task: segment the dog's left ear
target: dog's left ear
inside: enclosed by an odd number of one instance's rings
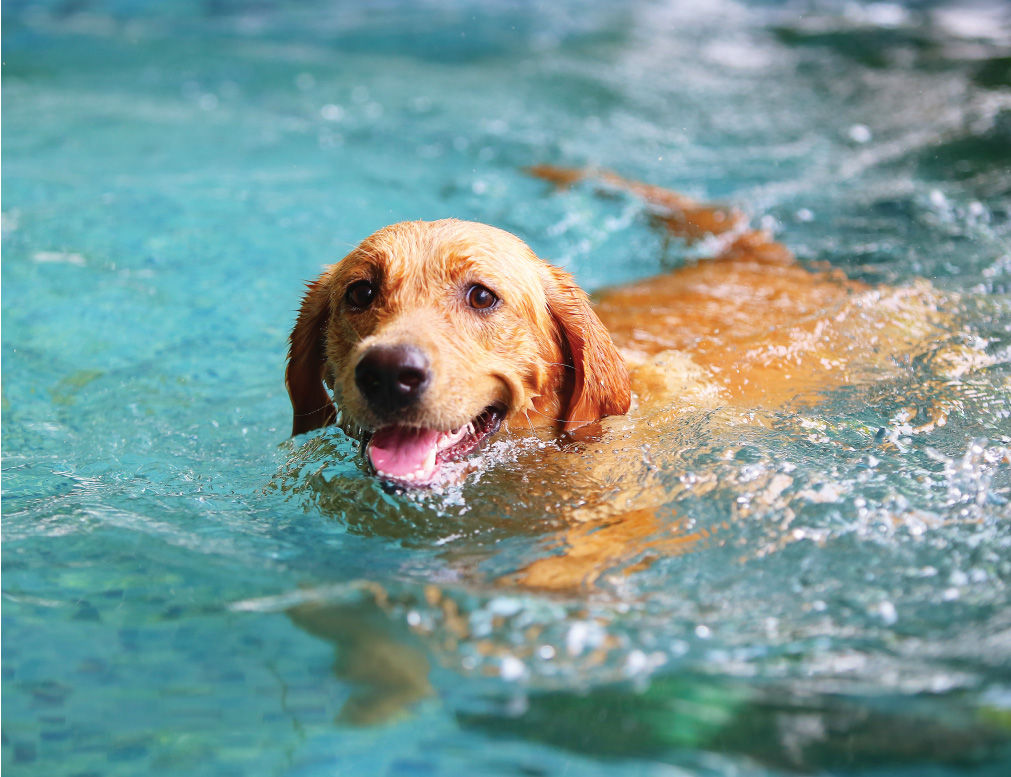
[[[324,273],[319,279],[310,284],[303,299],[296,323],[291,334],[285,380],[293,411],[292,435],[296,435],[334,423],[336,419],[336,410],[324,386],[323,373],[325,366],[325,332],[330,313],[329,290],[330,286],[328,273]]]
[[[631,398],[630,381],[628,371],[607,330],[591,307],[588,297],[569,273],[548,265],[549,280],[545,285],[549,310],[562,338],[567,345],[574,369],[572,391],[564,411],[564,431],[569,431],[607,416],[625,414],[628,410]]]

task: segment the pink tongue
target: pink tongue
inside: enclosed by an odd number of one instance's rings
[[[378,473],[398,478],[414,480],[423,480],[431,477],[435,470],[435,455],[439,431],[398,426],[389,426],[376,431],[368,445],[367,452],[373,466]]]

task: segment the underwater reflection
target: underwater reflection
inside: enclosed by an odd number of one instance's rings
[[[430,668],[428,658],[418,642],[380,607],[375,598],[363,597],[362,601],[340,604],[303,603],[289,609],[287,613],[296,625],[315,636],[333,643],[335,648],[334,675],[351,687],[352,693],[342,708],[338,721],[355,725],[369,725],[383,722],[407,710],[410,706],[433,693],[428,677]],[[378,590],[373,592],[381,600],[383,595]]]
[[[703,676],[677,675],[657,677],[642,691],[620,686],[600,688],[584,693],[558,691],[530,695],[522,715],[461,712],[456,716],[462,725],[495,737],[520,737],[580,752],[612,757],[637,757],[680,764],[703,753],[744,755],[770,767],[809,772],[858,766],[865,770],[883,766],[943,764],[962,766],[997,765],[1011,753],[1011,733],[997,710],[979,706],[956,694],[917,700],[882,698],[869,702],[771,687],[757,689],[727,680]]]
[[[645,435],[622,419],[612,419],[557,440],[519,433],[497,443],[456,473],[456,480],[436,492],[392,490],[361,471],[359,455],[342,433],[333,429],[294,448],[287,467],[270,486],[342,522],[352,532],[416,548],[426,582],[421,590],[412,583],[360,581],[352,594],[304,591],[304,600],[286,611],[296,626],[335,645],[335,676],[355,689],[341,714],[341,723],[368,724],[395,718],[432,693],[429,656],[435,648],[440,663],[469,672],[478,661],[489,662],[484,672],[516,660],[503,649],[514,626],[510,617],[523,609],[544,610],[525,632],[526,640],[541,634],[547,623],[569,626],[589,595],[615,603],[630,595],[613,589],[624,578],[706,542],[711,531],[681,518],[663,502],[683,486],[664,461],[709,435],[710,414],[684,412],[679,419],[665,419],[663,435]],[[591,665],[601,665],[609,644],[595,644]],[[591,467],[605,449],[614,467]],[[546,644],[566,639],[543,634]],[[667,455],[655,456],[651,451],[656,444]],[[487,625],[478,613],[488,609]]]
[[[752,684],[731,678],[687,672],[658,674],[644,683],[618,682],[592,688],[525,688],[522,692],[491,686],[479,697],[455,701],[455,717],[461,726],[490,736],[535,741],[585,754],[613,757],[638,758],[685,765],[707,753],[744,755],[770,767],[808,772],[858,765],[867,769],[887,765],[945,764],[977,767],[999,763],[1011,754],[1011,726],[999,703],[990,705],[971,694],[956,692],[909,697],[885,694],[865,698],[813,691],[800,684]],[[444,610],[446,622],[441,645],[420,637],[426,629],[408,629],[389,615],[396,607],[382,588],[370,585],[357,601],[342,604],[306,602],[287,611],[295,624],[335,646],[334,675],[353,690],[337,720],[338,724],[369,725],[390,721],[406,713],[410,706],[436,693],[429,680],[431,656],[459,649],[455,638],[465,639],[470,627],[455,603],[432,585],[423,593],[428,605]]]

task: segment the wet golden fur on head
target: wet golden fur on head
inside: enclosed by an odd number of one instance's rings
[[[520,239],[500,229],[477,223],[451,220],[405,222],[386,227],[372,235],[308,286],[292,336],[286,380],[294,411],[293,433],[297,434],[335,422],[337,414],[323,383],[332,389],[345,426],[371,432],[383,424],[364,399],[355,382],[355,368],[364,352],[374,346],[411,346],[423,351],[431,367],[431,382],[422,401],[407,410],[398,423],[448,432],[465,424],[492,404],[505,407],[505,422],[570,429],[628,409],[630,398],[628,373],[607,332],[570,275],[540,260]],[[345,301],[348,287],[365,279],[376,288],[376,297],[365,309],[356,310]],[[477,283],[492,291],[500,301],[492,310],[476,310],[467,304],[467,291]]]

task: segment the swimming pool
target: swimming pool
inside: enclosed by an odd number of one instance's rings
[[[1004,774],[1011,763],[1011,463],[1011,132],[1010,17],[1003,5],[742,3],[385,3],[375,8],[321,3],[5,3],[3,7],[3,769],[14,775],[786,774]],[[484,474],[434,495],[389,494],[359,470],[353,445],[336,430],[287,441],[291,413],[283,384],[285,342],[304,282],[376,228],[401,219],[460,216],[512,230],[592,290],[677,266],[695,250],[664,241],[640,201],[579,186],[559,194],[521,172],[536,162],[602,166],[705,199],[733,202],[812,265],[826,262],[865,282],[907,285],[925,277],[949,300],[950,330],[890,375],[842,386],[815,405],[790,406],[733,428],[704,413],[682,415],[642,452],[644,472],[670,494],[665,520],[689,521],[704,540],[644,564],[649,548],[600,572],[592,591],[551,595],[501,587],[494,581],[558,550],[558,514],[582,492],[523,474],[543,451],[535,440],[492,446]],[[951,347],[973,356],[957,371],[934,369]],[[354,660],[356,645],[372,652],[388,681]]]

